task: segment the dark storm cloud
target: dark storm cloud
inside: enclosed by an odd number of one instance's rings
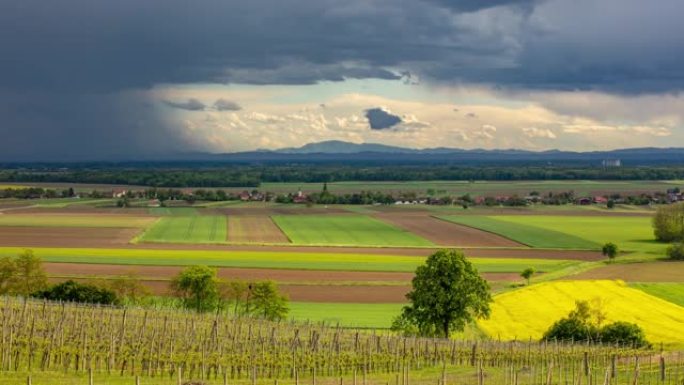
[[[197,99],[191,98],[186,101],[181,102],[167,101],[163,101],[167,106],[178,109],[190,111],[202,111],[206,109],[206,105]]]
[[[262,84],[302,84],[358,78],[400,79],[400,73],[414,73],[430,82],[489,83],[505,87],[530,88],[589,88],[625,92],[681,90],[684,86],[684,25],[678,19],[684,12],[684,1],[662,0],[652,6],[639,0],[411,0],[398,5],[392,0],[296,0],[285,2],[274,0],[237,1],[229,0],[198,0],[190,7],[185,0],[167,0],[162,7],[157,2],[84,0],[6,0],[0,4],[1,37],[0,87],[26,90],[30,88],[77,92],[110,92],[124,89],[149,87],[161,83],[212,82]]]
[[[216,110],[221,111],[237,111],[242,109],[241,106],[234,102],[222,98],[217,100],[216,100],[213,106]]]
[[[516,6],[529,8],[533,6],[534,4],[539,2],[539,0],[424,0],[432,3],[439,4],[457,11],[464,12],[472,12],[495,7],[504,6]]]
[[[380,130],[389,129],[403,122],[400,116],[394,115],[387,111],[382,108],[372,108],[365,111],[365,115],[368,120],[371,130]]]
[[[154,105],[143,95],[136,93],[126,93],[111,95],[99,95],[95,94],[62,96],[33,92],[0,92],[0,161],[39,161],[119,160],[124,159],[137,160],[154,159],[176,153],[187,152],[186,146],[187,140],[182,131],[162,121],[154,112]]]
[[[154,108],[141,108],[142,104],[159,104],[139,95],[133,104],[126,97],[131,90],[144,90],[159,84],[205,83],[298,84],[368,78],[406,80],[406,73],[425,83],[454,84],[484,84],[506,89],[598,90],[617,93],[659,93],[684,91],[684,24],[680,21],[684,6],[682,0],[660,0],[651,4],[640,0],[409,0],[398,3],[394,0],[251,0],[198,0],[190,3],[185,0],[148,1],[130,0],[0,0],[0,96],[10,99],[19,92],[34,98],[15,98],[13,109],[3,109],[0,118],[0,155],[16,141],[26,144],[24,152],[41,151],[48,154],[51,148],[70,147],[57,141],[69,139],[74,149],[88,149],[95,154],[128,151],[136,145],[117,145],[116,138],[152,139],[143,146],[149,153],[181,147],[188,139],[167,124]],[[62,132],[42,147],[33,141],[4,137],[8,135],[22,136],[25,131],[49,136]],[[125,103],[132,113],[114,108]],[[90,138],[89,147],[77,138]]]

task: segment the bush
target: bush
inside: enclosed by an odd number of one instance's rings
[[[646,340],[644,332],[638,325],[631,323],[618,321],[607,325],[601,329],[600,336],[601,342],[636,347],[646,347],[650,345]]]
[[[82,284],[76,282],[72,280],[68,280],[59,284],[57,284],[45,290],[34,292],[31,296],[37,298],[41,298],[53,301],[58,301],[115,305],[120,304],[120,300],[114,292],[110,290],[92,285]]]
[[[662,206],[658,208],[653,219],[654,234],[657,240],[663,242],[684,241],[684,201],[676,204]]]
[[[573,341],[585,341],[595,339],[598,335],[598,328],[578,318],[572,317],[568,317],[555,322],[547,332],[543,335],[543,340],[550,341],[560,341],[564,342]]]
[[[684,243],[676,243],[667,248],[667,253],[668,257],[674,260],[684,260]]]
[[[631,346],[637,348],[650,346],[645,337],[643,330],[636,324],[620,321],[611,323],[601,327],[602,322],[605,320],[605,315],[602,310],[600,303],[593,305],[586,301],[577,301],[575,310],[569,313],[567,317],[555,322],[543,336],[543,340],[548,341],[560,341],[564,342],[573,341],[594,341],[609,344],[618,344]]]

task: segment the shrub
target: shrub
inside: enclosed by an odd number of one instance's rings
[[[619,249],[617,245],[611,242],[607,242],[609,243],[604,244],[602,248],[602,255],[608,257],[611,262],[619,253]]]
[[[684,201],[676,204],[662,206],[658,208],[653,219],[654,234],[657,240],[664,242],[683,241],[684,233]]]
[[[57,284],[45,290],[35,292],[31,295],[36,298],[40,298],[57,301],[88,303],[111,305],[116,305],[120,304],[120,300],[114,292],[105,288],[101,288],[97,286],[78,283],[72,280],[68,280],[59,284]]]
[[[600,338],[601,342],[613,344],[617,344],[635,347],[646,347],[650,345],[646,340],[643,330],[637,325],[633,323],[619,321],[607,325],[600,330]]]
[[[667,253],[668,257],[674,260],[684,260],[684,243],[676,243],[667,248]]]
[[[575,317],[568,317],[555,322],[547,332],[543,335],[543,340],[550,341],[585,341],[595,339],[598,334],[598,328],[593,325]]]

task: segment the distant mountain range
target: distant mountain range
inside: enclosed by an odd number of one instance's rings
[[[577,166],[587,167],[602,166],[606,160],[611,168],[619,160],[622,166],[684,166],[684,148],[632,148],[604,151],[580,152],[555,150],[535,151],[512,149],[471,149],[441,148],[417,149],[392,146],[375,143],[352,143],[343,141],[331,140],[295,147],[272,150],[260,150],[230,153],[182,153],[160,157],[150,157],[135,159],[96,159],[86,162],[52,161],[43,161],[47,164],[65,163],[70,164],[137,164],[141,163],[162,164],[197,164],[202,163],[233,164],[310,164],[325,163],[329,164],[378,165],[418,165],[433,164],[463,166]],[[21,160],[0,164],[21,164]],[[30,164],[42,164],[39,160]]]
[[[579,152],[555,150],[535,151],[512,149],[469,149],[441,148],[416,149],[373,143],[354,143],[332,140],[315,143],[310,143],[299,147],[220,154],[186,154],[183,160],[253,163],[366,163],[400,164],[433,163],[463,165],[509,165],[513,164],[526,165],[603,165],[603,161],[614,161],[619,160],[622,165],[630,166],[647,165],[684,165],[684,148],[633,148],[604,151]]]

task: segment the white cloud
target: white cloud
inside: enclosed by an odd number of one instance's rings
[[[523,127],[522,130],[525,136],[532,138],[540,138],[553,139],[557,138],[556,134],[552,130],[547,128],[543,129],[536,127]]]

